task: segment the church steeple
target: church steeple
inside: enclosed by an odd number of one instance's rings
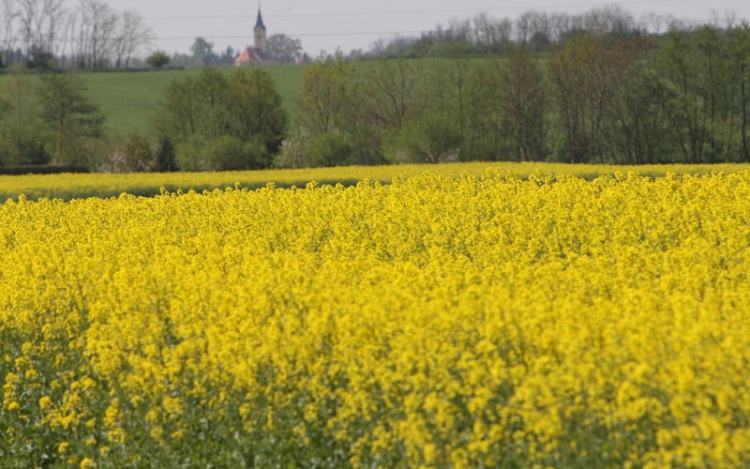
[[[255,28],[254,26],[255,48],[261,50],[261,51],[265,49],[266,41],[266,28],[264,24],[259,3],[258,9],[258,13]]]
[[[265,29],[265,25],[264,24],[261,12],[260,5],[259,5],[257,18],[255,28],[260,28]]]

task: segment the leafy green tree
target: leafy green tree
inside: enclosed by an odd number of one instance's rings
[[[194,136],[177,145],[176,152],[176,162],[180,169],[188,171],[227,171],[258,168],[265,164],[267,151],[260,139],[255,139],[244,143],[239,138],[229,135],[223,135],[210,140],[200,136]]]
[[[223,135],[207,143],[203,150],[203,159],[206,163],[208,169],[216,171],[227,171],[247,169],[255,169],[267,167],[269,163],[266,161],[268,153],[260,136],[245,142],[235,136],[227,135]]]
[[[424,63],[421,59],[407,59],[402,57],[394,59],[384,59],[374,63],[363,77],[357,94],[360,100],[356,121],[359,125],[358,133],[360,134],[357,144],[369,149],[385,162],[383,141],[390,135],[400,132],[407,122],[420,116],[426,112],[429,93],[426,86]],[[377,161],[376,157],[371,159]]]
[[[572,163],[604,162],[613,158],[609,130],[613,127],[608,119],[615,105],[617,92],[626,78],[628,69],[638,57],[625,41],[610,41],[603,35],[580,35],[567,42],[549,58],[548,71],[557,107],[556,118],[564,132],[562,153],[564,159]]]
[[[283,34],[274,34],[267,38],[264,51],[268,54],[273,61],[287,64],[291,64],[301,59],[303,50],[299,39],[293,39]]]
[[[522,161],[535,161],[544,160],[547,154],[546,128],[547,112],[547,94],[543,69],[535,58],[525,49],[519,49],[509,55],[505,66],[496,68],[496,86],[497,96],[502,114],[502,121],[512,158]]]
[[[424,76],[423,63],[421,59],[412,59],[399,58],[381,60],[368,74],[363,89],[365,96],[364,110],[366,118],[385,130],[400,129],[404,122],[411,117],[420,115],[424,111],[426,95],[424,88]]]
[[[149,66],[153,68],[160,69],[164,67],[170,63],[170,56],[166,52],[162,51],[154,51],[151,55],[147,57],[146,62]]]
[[[204,148],[206,145],[206,139],[199,135],[192,135],[178,143],[175,150],[177,166],[183,171],[188,171],[193,172],[210,170],[209,164],[204,158]]]
[[[660,50],[657,63],[664,94],[663,104],[667,118],[675,136],[676,146],[681,156],[680,162],[691,163],[710,163],[720,161],[734,161],[747,144],[747,88],[743,91],[742,85],[748,83],[743,67],[746,62],[741,41],[733,43],[731,35],[713,26],[703,26],[692,32],[670,31]],[[743,102],[745,113],[745,126],[742,122]]]
[[[190,49],[191,54],[193,59],[199,62],[204,65],[208,65],[215,57],[213,50],[213,43],[209,42],[203,37],[197,37],[194,42]]]
[[[343,54],[339,51],[333,60],[327,60],[326,56],[321,56],[305,70],[301,90],[297,102],[299,127],[291,144],[287,146],[288,164],[305,166],[327,164],[331,161],[346,161],[346,164],[380,164],[385,161],[380,150],[380,138],[378,126],[366,116],[366,101],[363,76],[349,63],[343,58]],[[341,154],[333,155],[328,159],[296,157],[291,156],[299,149],[307,148],[318,136],[330,133],[338,134],[338,137],[324,138],[317,143],[317,148],[322,148],[329,144],[333,145],[333,140],[341,139],[350,145],[351,153],[347,158],[341,158]],[[339,144],[337,150],[342,148]]]
[[[285,110],[280,96],[269,73],[262,69],[256,68],[241,68],[230,72],[228,82],[228,104],[227,109],[229,120],[229,134],[238,138],[243,142],[260,142],[267,149],[265,160],[254,163],[260,167],[269,167],[271,162],[271,155],[278,153],[285,135],[288,124],[288,116]]]
[[[59,164],[81,165],[88,166],[91,162],[91,156],[86,150],[87,146],[81,143],[88,139],[98,139],[103,135],[104,127],[104,117],[98,105],[90,100],[85,96],[86,84],[82,76],[71,73],[50,73],[41,76],[40,83],[37,92],[41,120],[48,125],[52,133],[52,162]]]
[[[451,151],[452,157],[459,156],[463,160],[487,159],[487,149],[483,143],[486,130],[484,85],[481,70],[478,61],[459,56],[438,60],[423,77],[422,111],[412,117],[419,120],[421,115],[433,116],[437,114],[444,116],[439,120],[431,119],[428,130],[437,124],[444,126],[448,140],[452,141],[454,136],[458,136],[460,152]]]
[[[280,149],[285,136],[288,119],[280,97],[270,76],[264,69],[236,69],[227,73],[214,69],[204,69],[198,77],[175,81],[168,88],[158,116],[157,127],[161,136],[177,144],[177,163],[180,168],[186,170],[265,168],[271,165],[274,156]],[[230,145],[225,137],[232,137],[242,145],[241,162],[231,162],[223,157],[216,157],[221,148],[228,149]],[[190,141],[213,149],[213,154],[206,149],[195,152],[185,148],[184,143]],[[200,163],[194,162],[196,157],[207,158],[211,160]]]
[[[354,67],[344,60],[343,56],[339,51],[334,61],[327,61],[323,55],[305,69],[300,93],[297,102],[299,124],[312,135],[336,131],[344,132],[353,120],[353,115],[361,102],[361,95],[358,86],[359,80]]]
[[[35,89],[23,69],[13,69],[6,82],[0,102],[0,164],[13,165],[38,164],[44,164],[49,162],[49,155],[45,148],[48,137],[43,125],[38,116],[38,107],[33,95]]]
[[[319,135],[312,139],[309,149],[309,157],[313,166],[325,166],[330,167],[344,165],[350,161],[354,152],[354,147],[345,134],[336,133],[325,133]]]
[[[630,164],[648,164],[667,163],[673,161],[675,154],[674,147],[675,141],[673,129],[669,124],[663,103],[664,90],[659,73],[650,57],[656,47],[648,37],[628,41],[640,58],[632,64],[623,75],[625,78],[616,92],[614,106],[609,112],[608,119],[611,123],[609,137],[616,154],[616,162]]]
[[[156,154],[156,158],[154,170],[161,172],[173,172],[178,170],[176,161],[175,148],[171,140],[166,137],[162,137],[159,141],[159,145]]]
[[[228,82],[226,74],[216,69],[207,68],[202,70],[198,77],[190,77],[172,82],[167,88],[164,101],[161,107],[157,121],[157,127],[163,135],[178,143],[191,136],[198,135],[212,139],[229,132],[229,117],[227,113],[228,101]]]
[[[750,162],[750,44],[750,24],[744,22],[730,31],[729,55],[732,66],[732,79],[737,85],[737,112],[741,151],[740,149],[741,161]]]
[[[449,114],[438,112],[423,114],[420,118],[410,119],[399,129],[393,129],[384,142],[385,152],[390,161],[394,163],[436,163],[459,160],[463,139],[459,129]]]

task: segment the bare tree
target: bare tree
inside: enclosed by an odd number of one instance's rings
[[[77,21],[77,27],[75,41],[75,54],[78,65],[84,68],[105,68],[111,63],[114,52],[115,34],[117,30],[120,18],[107,4],[96,0],[81,0],[76,11]]]
[[[544,71],[528,50],[520,49],[510,55],[506,63],[494,62],[490,75],[494,78],[493,89],[496,101],[502,112],[502,124],[512,153],[521,161],[543,160],[547,153],[545,116],[547,99],[544,83]]]
[[[61,33],[64,29],[66,21],[67,11],[64,5],[64,0],[42,0],[42,7],[37,35],[39,44],[44,51],[54,57],[60,52],[61,40]]]
[[[550,39],[555,42],[560,41],[563,37],[570,29],[570,16],[565,13],[554,13],[550,15]]]
[[[471,32],[472,30],[471,21],[467,19],[453,18],[449,20],[447,30],[449,34],[449,38],[451,41],[464,42],[470,42],[471,38]]]
[[[16,39],[14,27],[18,14],[15,0],[2,0],[2,4],[0,5],[2,18],[2,37],[1,58],[3,65],[7,65],[13,61],[13,51],[16,45]]]
[[[367,102],[365,109],[368,121],[382,128],[391,129],[400,129],[405,119],[411,115],[418,115],[423,108],[422,77],[422,62],[418,60],[408,60],[400,58],[396,60],[384,60],[380,62],[378,67],[373,69],[366,83],[365,93]]]
[[[526,45],[531,36],[531,17],[534,13],[530,11],[526,11],[517,18],[515,25],[515,37],[516,41],[522,45]]]
[[[113,47],[115,58],[115,68],[127,68],[132,57],[140,47],[147,45],[151,42],[153,35],[152,31],[145,24],[142,16],[133,10],[127,10],[121,14],[119,22],[119,28],[113,40]]]
[[[288,64],[293,63],[301,58],[302,54],[302,50],[301,41],[298,39],[293,39],[283,34],[275,34],[268,37],[266,43],[266,51],[272,60]]]
[[[35,55],[52,54],[60,24],[59,20],[64,10],[63,5],[63,0],[16,0],[21,37],[27,62],[30,63],[35,60]]]
[[[513,28],[513,22],[507,18],[497,19],[486,13],[481,13],[473,18],[474,38],[474,42],[479,45],[492,50],[498,52],[500,48],[511,41],[511,36]]]
[[[474,39],[475,43],[482,45],[494,45],[497,41],[497,32],[495,26],[495,19],[485,11],[476,15],[473,19],[473,23]]]
[[[24,52],[28,60],[30,56],[34,40],[35,28],[38,19],[40,7],[40,0],[17,0],[19,23],[21,39]]]

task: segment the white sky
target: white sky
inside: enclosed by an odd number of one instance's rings
[[[688,20],[707,20],[714,11],[722,16],[727,12],[733,12],[737,18],[750,20],[750,3],[746,0],[672,0],[642,1],[542,0],[519,1],[501,0],[383,0],[376,2],[357,0],[323,0],[317,1],[291,0],[263,0],[262,11],[268,35],[282,33],[301,39],[304,50],[314,56],[322,50],[333,52],[339,46],[345,53],[355,48],[368,49],[375,40],[396,34],[415,35],[455,17],[468,18],[485,11],[496,17],[515,17],[528,10],[575,13],[610,4],[618,4],[637,17],[646,12],[669,14]],[[187,53],[195,37],[202,36],[214,43],[214,52],[221,52],[229,45],[238,49],[250,44],[258,6],[257,0],[105,0],[117,10],[134,9],[143,16],[156,35],[155,47],[166,51]]]

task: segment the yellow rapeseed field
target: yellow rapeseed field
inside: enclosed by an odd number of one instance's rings
[[[27,201],[23,198],[0,204],[0,467],[161,468],[275,468],[702,467],[725,468],[750,467],[750,171],[699,176],[671,174],[656,179],[618,173],[589,180],[572,176],[519,178],[488,170],[483,175],[454,177],[428,174],[392,182],[297,188],[232,189],[156,196]]]
[[[309,182],[352,185],[362,180],[390,183],[394,178],[412,177],[426,172],[453,177],[465,175],[481,176],[488,167],[488,162],[462,162],[447,164],[414,164],[379,166],[346,166],[330,168],[319,168],[192,173],[184,172],[168,173],[74,174],[24,175],[18,176],[0,175],[0,203],[24,193],[29,200],[44,198],[61,198],[67,200],[92,196],[101,197],[117,196],[123,193],[145,196],[157,195],[166,190],[170,192],[194,190],[198,191],[239,187],[253,189],[262,187],[271,182],[280,187],[304,187]],[[612,175],[623,170],[623,166],[586,164],[575,165],[555,163],[525,162],[496,162],[491,166],[497,172],[524,178],[531,174],[540,175],[574,175],[589,179],[602,175]],[[680,174],[708,174],[717,172],[732,173],[750,169],[749,164],[715,164],[711,165],[645,165],[630,167],[634,171],[650,176],[662,176],[669,172]]]

